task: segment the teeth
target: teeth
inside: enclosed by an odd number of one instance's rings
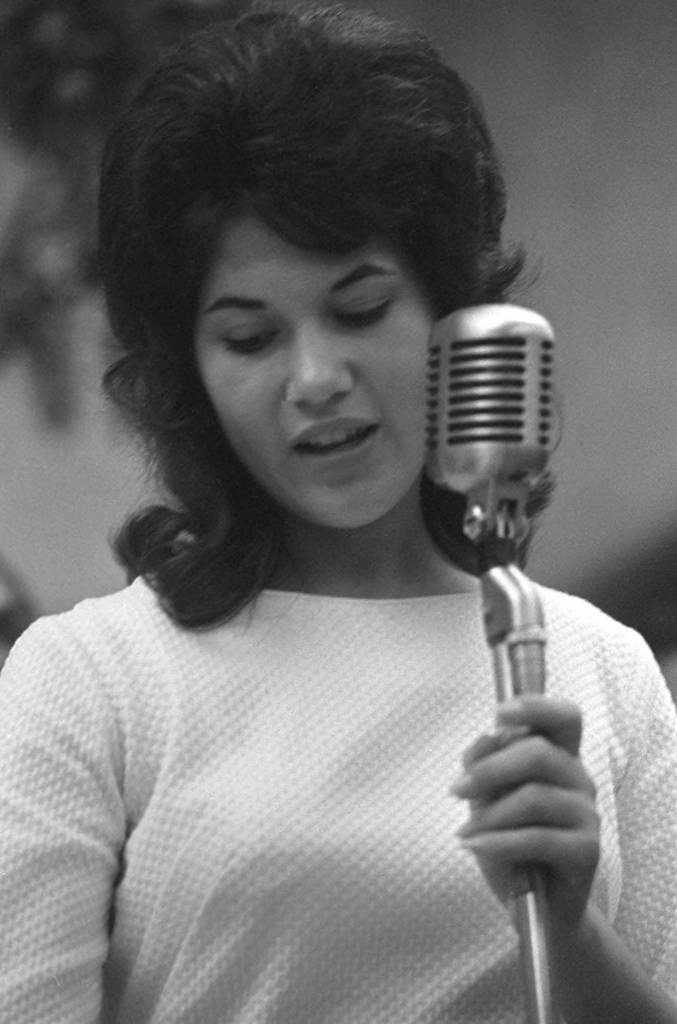
[[[318,445],[333,445],[342,443],[355,436],[361,431],[357,428],[353,429],[340,429],[330,430],[314,437],[312,443]]]
[[[353,428],[329,428],[325,431],[315,434],[312,439],[302,443],[303,447],[321,448],[326,447],[334,447],[356,438],[366,432],[367,427],[355,427]]]

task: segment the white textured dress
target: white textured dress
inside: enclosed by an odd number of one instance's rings
[[[325,598],[266,591],[231,623],[195,632],[172,624],[147,586],[139,580],[116,595],[84,602],[67,614],[41,619],[16,643],[0,681],[0,1020],[20,1024],[515,1024],[523,1019],[515,932],[473,862],[454,837],[468,810],[448,792],[467,743],[494,725],[494,683],[477,594],[403,600]],[[604,844],[593,897],[656,981],[677,996],[677,722],[670,696],[643,641],[580,600],[543,589],[548,635],[548,689],[579,702],[584,712],[583,758],[597,785]]]

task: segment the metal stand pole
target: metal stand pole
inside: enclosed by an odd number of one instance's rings
[[[497,698],[499,702],[525,693],[543,693],[545,686],[545,645],[546,639],[542,606],[534,584],[513,564],[490,567],[481,577],[485,632],[493,654]],[[542,873],[536,868],[527,864],[517,873],[513,893],[516,925],[518,930],[528,1024],[557,1024],[558,1020],[552,997],[547,949],[546,909]]]

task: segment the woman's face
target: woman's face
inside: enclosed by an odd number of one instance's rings
[[[195,349],[199,373],[231,446],[251,473],[288,513],[299,519],[328,527],[353,528],[376,522],[416,494],[425,456],[424,407],[426,356],[433,315],[425,298],[402,263],[387,247],[375,244],[346,256],[312,254],[288,244],[254,217],[243,217],[229,226],[201,294],[195,332]]]

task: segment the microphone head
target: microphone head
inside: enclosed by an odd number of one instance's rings
[[[531,310],[508,304],[487,304],[458,310],[437,323],[430,339],[427,384],[427,475],[438,485],[467,495],[491,484],[527,486],[541,477],[554,444],[553,376],[554,332],[546,319]]]

